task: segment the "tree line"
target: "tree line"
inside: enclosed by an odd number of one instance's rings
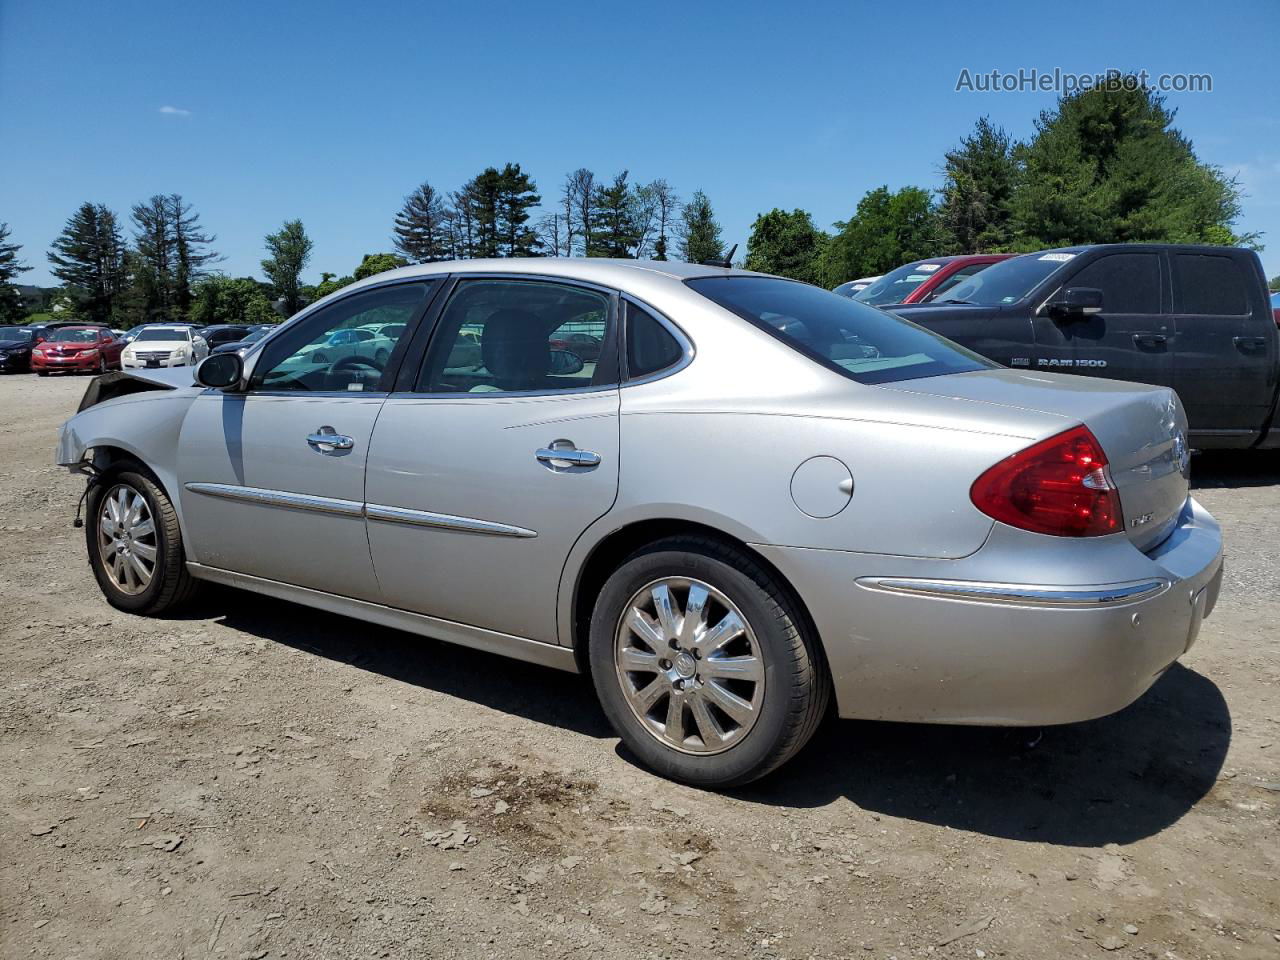
[[[830,287],[857,277],[879,274],[912,260],[955,253],[1029,251],[1072,244],[1139,241],[1259,246],[1259,235],[1235,232],[1243,198],[1237,181],[1198,159],[1190,140],[1172,125],[1176,116],[1159,93],[1117,73],[1106,83],[1061,98],[1054,109],[1040,113],[1029,140],[1019,141],[984,117],[941,160],[942,188],[877,186],[859,200],[849,217],[825,232],[807,211],[773,209],[754,220],[742,266]],[[221,259],[189,203],[178,194],[158,195],[131,207],[128,238],[118,216],[104,205],[85,202],[75,211],[48,253],[52,273],[65,285],[60,304],[72,317],[126,327],[156,320],[207,322],[270,322],[357,280],[397,266],[455,259],[541,256],[719,260],[725,255],[722,232],[709,198],[699,189],[684,201],[665,179],[634,183],[627,170],[603,178],[585,167],[571,170],[547,202],[518,162],[488,167],[456,189],[443,192],[426,180],[408,195],[391,223],[392,252],[371,253],[346,276],[325,271],[315,286],[301,282],[314,246],[299,219],[264,237],[263,277],[231,278],[212,270]],[[0,224],[0,322],[15,322],[26,312],[13,281],[26,268],[4,222]]]
[[[865,193],[848,220],[836,222],[832,234],[818,228],[807,211],[774,209],[757,217],[751,229],[744,266],[829,286],[860,277],[876,275],[913,260],[959,253],[1022,252],[1087,243],[1156,242],[1259,246],[1260,234],[1234,232],[1243,194],[1236,180],[1197,158],[1190,140],[1173,125],[1175,115],[1161,94],[1118,72],[1097,87],[1061,97],[1055,109],[1041,113],[1027,142],[1019,141],[984,117],[942,159],[943,186],[936,193],[913,185],[892,191],[885,185]]]

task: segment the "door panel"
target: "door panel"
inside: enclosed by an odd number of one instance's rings
[[[326,397],[287,397],[210,391],[197,398],[185,420],[180,439],[179,475],[184,516],[196,559],[203,564],[362,599],[378,600],[362,513],[364,469],[375,420],[384,398],[380,396]],[[324,426],[353,441],[347,450],[307,441]]]
[[[1255,304],[1249,290],[1256,282],[1235,258],[1207,254],[1173,253],[1178,332],[1175,386],[1187,412],[1194,443],[1206,435],[1213,436],[1215,445],[1230,445],[1233,433],[1239,445],[1248,445],[1266,420],[1276,391],[1276,342],[1273,314],[1266,303]]]
[[[583,530],[611,508],[617,492],[619,394],[617,388],[569,395],[441,398],[391,396],[383,408],[373,438],[367,469],[368,536],[385,604],[544,642],[557,643],[556,604],[560,574],[571,547]],[[537,458],[556,442],[599,456],[599,464],[578,466]]]

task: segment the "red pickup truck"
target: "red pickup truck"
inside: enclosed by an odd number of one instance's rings
[[[852,298],[876,306],[903,304],[929,303],[947,290],[993,264],[1009,258],[1013,254],[974,254],[939,257],[911,262],[887,273],[871,284],[852,294]]]

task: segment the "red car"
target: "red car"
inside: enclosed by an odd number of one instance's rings
[[[877,306],[931,302],[962,281],[995,263],[1010,258],[1014,254],[979,254],[938,257],[915,261],[892,270],[853,295],[853,299]]]
[[[32,350],[30,368],[41,376],[46,376],[55,371],[85,371],[101,373],[111,369],[119,369],[124,343],[116,338],[107,327],[93,325],[77,325],[61,327],[48,331],[45,339]]]

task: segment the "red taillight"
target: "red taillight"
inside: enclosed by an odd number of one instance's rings
[[[1028,447],[991,467],[976,480],[971,489],[971,501],[984,513],[1001,522],[1027,531],[1062,536],[1097,536],[1121,531],[1124,527],[1119,496],[1107,470],[1108,463],[1099,443],[1087,427],[1079,426]]]

